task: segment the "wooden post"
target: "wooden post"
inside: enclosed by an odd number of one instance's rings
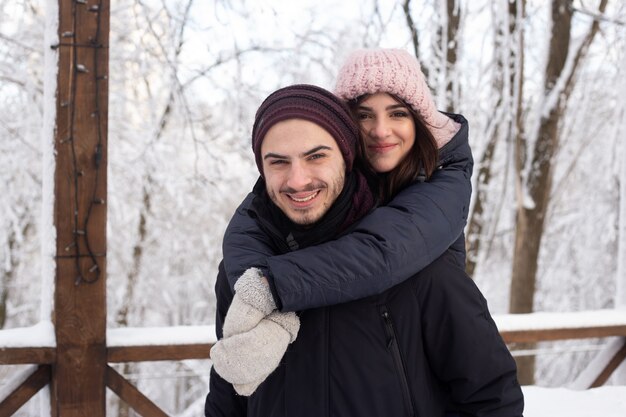
[[[59,56],[57,80],[55,145],[56,159],[55,182],[54,223],[56,230],[56,263],[54,319],[57,344],[56,362],[53,366],[51,390],[52,415],[66,417],[105,417],[106,349],[106,229],[108,72],[109,0],[59,0]]]

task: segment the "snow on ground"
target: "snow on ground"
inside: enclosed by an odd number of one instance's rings
[[[564,388],[547,388],[535,386],[524,386],[523,390],[525,397],[525,408],[524,417],[626,417],[626,386],[608,386],[581,391],[576,391]]]

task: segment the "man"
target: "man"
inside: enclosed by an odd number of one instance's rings
[[[353,302],[295,313],[278,313],[269,287],[258,270],[250,269],[238,280],[233,293],[221,264],[216,284],[218,306],[216,326],[220,340],[211,353],[214,363],[205,410],[206,416],[442,416],[445,409],[471,415],[500,416],[521,416],[524,401],[516,377],[515,365],[490,316],[483,297],[452,255],[444,254],[423,271],[384,293]],[[336,237],[369,211],[373,204],[372,195],[362,175],[353,166],[359,130],[343,103],[328,91],[312,86],[293,86],[279,90],[268,97],[257,112],[253,134],[253,149],[263,180],[256,184],[254,196],[242,204],[264,233],[258,239],[278,254],[320,243]]]

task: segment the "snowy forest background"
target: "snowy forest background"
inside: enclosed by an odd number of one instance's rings
[[[488,300],[492,313],[602,309],[626,304],[625,148],[626,108],[626,3],[616,0],[576,1],[556,0],[560,8],[542,0],[366,0],[337,1],[167,0],[113,0],[111,10],[109,105],[108,250],[108,327],[212,324],[214,312],[213,284],[221,254],[222,233],[234,209],[251,188],[257,175],[249,143],[254,112],[264,97],[278,87],[301,82],[332,88],[337,69],[349,51],[362,47],[403,47],[418,56],[441,109],[465,114],[470,123],[470,140],[475,158],[473,211],[467,228],[468,270]],[[41,320],[43,304],[52,296],[41,282],[42,137],[46,0],[0,0],[0,279],[0,328],[30,326]],[[120,370],[166,410],[179,415],[197,415],[208,388],[209,361],[127,365]],[[603,341],[541,344],[533,377],[538,385],[563,386],[574,379]],[[110,397],[112,415],[133,415],[114,396]]]

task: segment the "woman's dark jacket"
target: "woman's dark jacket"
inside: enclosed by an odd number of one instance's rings
[[[440,151],[440,166],[427,182],[415,182],[397,194],[389,204],[376,208],[353,227],[351,233],[323,244],[277,256],[267,236],[261,229],[249,209],[255,194],[250,193],[236,211],[228,226],[223,241],[224,265],[231,287],[248,267],[257,267],[265,271],[273,290],[277,304],[282,311],[295,311],[347,302],[380,293],[403,281],[432,262],[450,247],[464,261],[465,252],[463,230],[467,220],[471,194],[471,178],[473,161],[468,141],[468,122],[463,116],[450,114],[461,126],[460,130]]]

